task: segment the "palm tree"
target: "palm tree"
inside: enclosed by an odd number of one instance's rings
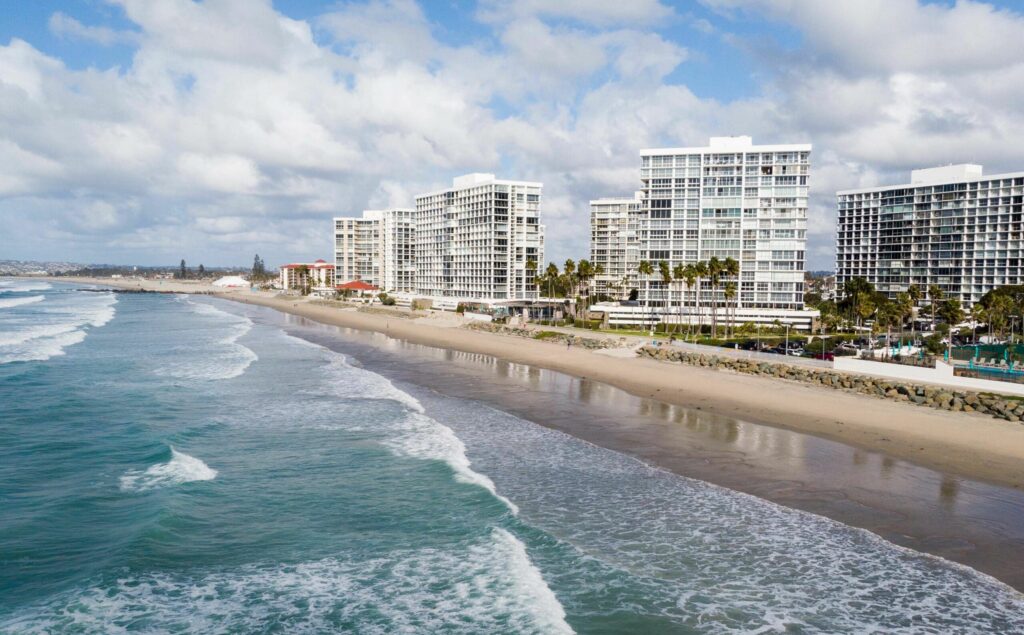
[[[309,295],[309,276],[310,270],[308,266],[304,264],[297,266],[295,271],[298,284],[299,282],[300,292],[304,295]]]
[[[970,313],[971,318],[974,323],[974,333],[975,335],[974,339],[976,345],[978,343],[976,330],[979,323],[986,323],[987,325],[989,319],[985,307],[980,303],[975,303],[972,307]]]
[[[663,320],[668,307],[672,280],[672,275],[669,263],[663,260],[658,262],[658,268],[661,279],[666,288],[665,303],[662,313]]]
[[[899,321],[901,337],[902,342],[902,334],[905,320],[913,315],[913,302],[908,292],[902,292],[897,294],[895,304]]]
[[[641,260],[637,266],[637,272],[642,277],[641,279],[646,282],[646,276],[652,275],[654,270],[650,262],[646,260]],[[648,305],[649,307],[649,287],[646,296]]]
[[[703,317],[700,307],[701,283],[702,279],[708,277],[708,263],[703,261],[693,264],[697,286],[695,298],[695,308],[697,315],[697,330],[698,336],[702,333]]]
[[[922,293],[920,287],[916,284],[910,284],[906,292],[910,299],[912,304],[911,309],[911,316],[912,339],[916,342],[916,316],[913,315],[914,309],[919,303],[922,297]]]
[[[938,285],[933,284],[928,287],[928,296],[931,301],[931,315],[932,313],[931,328],[932,332],[935,331],[937,308],[938,310],[938,301],[944,297],[944,294],[942,290]]]
[[[593,278],[594,272],[593,268],[590,262],[586,259],[582,259],[578,262],[576,275],[580,289],[585,288],[587,297],[589,304],[589,281]],[[577,294],[580,292],[577,289]]]
[[[735,299],[737,295],[737,283],[733,281],[727,281],[724,286],[724,296],[726,300],[727,319],[730,305],[729,301]],[[726,337],[730,338],[730,328],[731,326],[734,332],[735,312],[726,327]]]
[[[685,271],[685,267],[681,264],[676,264],[672,271],[672,278],[675,283],[679,283],[683,282]],[[684,302],[683,293],[680,293],[679,303],[677,312],[678,316],[678,321],[676,326],[680,325],[682,321],[683,307]],[[675,333],[677,329],[673,328],[673,333]]]
[[[733,280],[737,284],[740,272],[740,265],[738,261],[731,257],[727,257],[723,264],[723,268],[725,275]],[[738,302],[738,286],[735,284],[733,285],[737,287],[734,291],[733,295],[734,299],[734,303],[732,319],[732,330],[734,334],[735,327],[736,311]]]
[[[678,265],[676,276],[678,280],[680,278],[684,281],[688,291],[693,289],[697,281],[697,273],[695,265],[689,264],[683,267],[681,272],[678,272]],[[688,316],[687,323],[687,336],[689,337],[691,331],[692,321]],[[680,314],[682,314],[682,301],[680,307]]]
[[[553,291],[552,286],[560,274],[557,265],[551,261],[545,271],[545,278],[547,282],[549,291],[548,297],[553,297]]]
[[[713,256],[709,260],[707,265],[709,282],[711,283],[712,293],[712,338],[717,337],[717,313],[718,303],[717,290],[721,282],[721,277],[724,270],[723,264],[717,257]]]

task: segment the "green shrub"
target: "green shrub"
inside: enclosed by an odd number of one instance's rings
[[[562,334],[554,331],[540,331],[534,335],[534,339],[543,340],[557,338]]]

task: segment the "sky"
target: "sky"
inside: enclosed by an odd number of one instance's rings
[[[986,174],[1024,170],[1024,0],[995,2],[899,0],[394,0],[0,0],[0,259],[64,260],[87,263],[232,265],[251,263],[256,252],[270,265],[332,257],[332,218],[388,206],[412,207],[416,193],[446,188],[454,176],[475,171],[544,183],[542,218],[547,227],[547,260],[587,257],[589,199],[630,195],[639,185],[640,148],[705,145],[710,136],[751,135],[756,143],[813,143],[807,268],[833,268],[836,190],[908,181],[913,168],[965,162],[985,164]]]

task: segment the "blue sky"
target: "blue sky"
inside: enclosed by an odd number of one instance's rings
[[[638,149],[662,145],[702,145],[710,135],[747,134],[764,143],[813,142],[809,267],[832,268],[834,190],[904,180],[913,167],[968,161],[984,163],[988,172],[1024,170],[1024,59],[1021,2],[924,2],[912,0],[712,0],[669,2],[654,0],[475,0],[318,2],[313,0],[0,0],[0,257],[154,264],[186,260],[214,265],[249,262],[257,250],[271,263],[330,256],[330,218],[384,205],[411,205],[414,193],[442,186],[461,172],[482,171],[544,182],[549,260],[586,256],[588,199],[629,193],[637,186]]]

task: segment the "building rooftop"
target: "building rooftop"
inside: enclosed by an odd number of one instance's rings
[[[733,152],[772,152],[776,151],[783,152],[808,152],[812,150],[812,144],[783,144],[755,145],[751,136],[733,136],[729,137],[711,137],[707,146],[697,147],[661,148],[640,150],[641,156],[648,155],[664,155],[704,153]]]
[[[1024,177],[1024,172],[1019,172],[988,175],[984,175],[983,166],[975,164],[955,164],[944,166],[913,170],[911,174],[911,179],[909,183],[900,183],[842,190],[836,191],[837,195],[878,192],[894,189],[919,187],[935,184],[939,184],[995,180]]]
[[[466,189],[491,183],[542,188],[543,184],[539,182],[520,181],[501,179],[490,173],[473,173],[460,176],[454,178],[451,188],[424,193],[416,195],[416,199],[435,195],[454,190]]]

